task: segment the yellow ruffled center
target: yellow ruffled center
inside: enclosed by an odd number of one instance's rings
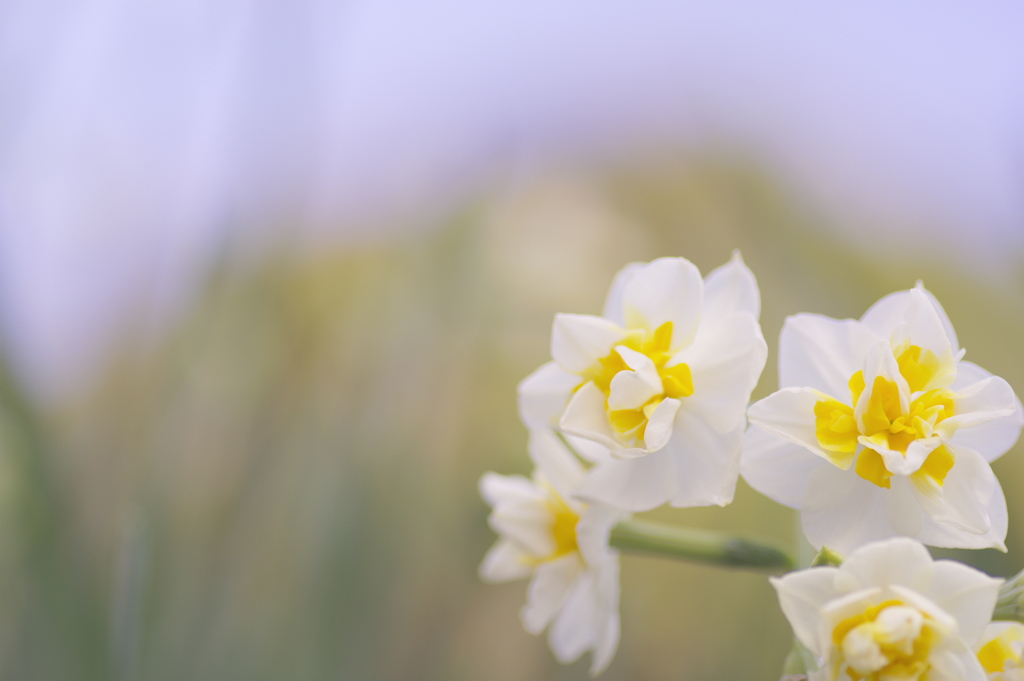
[[[852,681],[917,681],[923,678],[929,669],[929,652],[942,636],[933,620],[926,614],[897,600],[890,600],[866,608],[863,612],[840,622],[832,631],[832,640],[837,652],[834,659],[834,673],[837,677],[844,671]]]
[[[576,529],[579,521],[579,516],[553,489],[549,489],[549,496],[547,504],[552,516],[552,521],[550,529],[554,545],[554,551],[543,560],[552,560],[574,552],[578,550]]]
[[[1021,667],[1022,651],[1024,647],[1024,635],[1019,627],[1011,627],[1004,630],[980,648],[977,653],[977,657],[987,674],[1010,671]]]
[[[681,363],[666,366],[672,356],[670,352],[673,326],[672,322],[665,322],[651,332],[645,329],[631,329],[624,340],[615,347],[624,346],[648,357],[653,363],[661,381],[661,392],[651,397],[646,403],[635,409],[607,410],[609,422],[618,434],[625,440],[643,441],[650,416],[665,398],[678,398],[690,396],[694,393],[691,371],[687,364]],[[611,394],[611,382],[619,372],[631,370],[617,350],[613,349],[610,354],[602,358],[584,377],[594,383],[605,395],[606,399]]]
[[[849,467],[859,446],[869,444],[905,454],[910,444],[919,439],[931,437],[937,425],[953,414],[953,393],[940,388],[920,392],[923,388],[934,382],[937,375],[947,369],[932,352],[916,346],[908,346],[897,357],[897,364],[912,393],[917,395],[904,413],[896,382],[881,376],[875,376],[867,403],[859,423],[853,407],[830,397],[817,401],[814,407],[816,437],[820,446],[829,453],[831,462],[844,469]],[[859,476],[881,487],[889,488],[891,476],[880,453],[869,447],[862,447],[854,469]],[[915,475],[926,476],[940,487],[955,461],[952,453],[943,445],[932,451]],[[849,378],[850,404],[857,405],[866,387],[863,372],[858,371]]]

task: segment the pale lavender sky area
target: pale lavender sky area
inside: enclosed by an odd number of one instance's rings
[[[1024,248],[1024,4],[1013,2],[866,1],[839,3],[739,0],[613,3],[592,1],[283,2],[228,0],[8,0],[0,5],[0,313],[19,366],[40,395],[53,395],[82,380],[130,306],[173,307],[223,243],[246,243],[296,215],[319,237],[341,242],[376,237],[351,227],[420,211],[427,215],[494,183],[496,177],[634,156],[658,147],[735,149],[758,160],[823,209],[877,221],[879,231],[846,235],[863,245],[894,226],[964,253],[973,264],[998,269]]]

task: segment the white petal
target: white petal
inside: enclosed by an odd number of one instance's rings
[[[959,636],[972,646],[981,636],[986,626],[991,620],[999,589],[1004,580],[992,578],[980,571],[958,562],[947,560],[934,562],[930,584],[922,593],[957,620]]]
[[[576,528],[577,538],[577,544],[584,561],[588,566],[595,567],[600,565],[607,560],[613,559],[618,553],[609,548],[609,537],[612,527],[625,515],[616,509],[605,505],[592,503],[583,510]]]
[[[955,351],[947,335],[943,322],[931,301],[922,289],[915,288],[908,292],[902,322],[893,329],[889,336],[893,349],[905,342],[929,350],[942,360],[951,361]]]
[[[971,362],[965,361],[957,361],[957,375],[949,388],[955,392],[967,387],[992,376],[990,372]]]
[[[583,570],[582,563],[576,553],[571,553],[557,559],[541,563],[536,568],[527,592],[527,602],[520,611],[521,620],[525,629],[532,634],[539,634],[547,625],[560,609],[568,596],[573,584]]]
[[[603,562],[595,571],[595,581],[602,610],[599,616],[598,636],[589,675],[594,676],[606,668],[614,655],[618,645],[620,632],[619,627],[619,593],[620,589],[619,570],[619,562],[617,558]]]
[[[552,520],[547,493],[535,483],[520,476],[504,476],[488,472],[480,480],[480,491],[485,500],[495,508],[487,519],[494,532],[516,543],[521,550],[534,556],[546,556],[555,549],[550,529]]]
[[[704,301],[701,324],[711,323],[734,312],[740,311],[749,313],[755,321],[760,317],[760,299],[759,290],[754,275],[744,263],[739,251],[735,250],[728,263],[713,270],[704,280]]]
[[[586,461],[593,463],[600,463],[611,459],[610,453],[607,447],[591,440],[564,433],[566,440],[576,454]]]
[[[831,465],[801,446],[770,434],[757,427],[749,427],[743,437],[740,473],[749,485],[762,494],[790,508],[799,508],[802,502],[807,481],[812,471],[820,465]]]
[[[959,348],[957,336],[945,310],[934,295],[924,287],[922,282],[918,281],[915,288],[922,291],[931,303],[940,320],[953,353],[957,355]]]
[[[1008,621],[989,622],[984,628],[982,634],[973,644],[974,650],[977,651],[1000,636],[1005,636],[1011,645],[1017,647],[1024,645],[1024,624]],[[1007,675],[1003,677],[1003,681],[1024,681],[1024,668],[1017,667],[1018,675]]]
[[[924,511],[934,522],[960,532],[973,535],[985,535],[991,530],[991,524],[987,510],[997,483],[989,465],[977,452],[966,448],[953,450],[955,462],[941,486],[929,482],[927,478],[916,476],[911,478],[916,498]]]
[[[926,584],[932,575],[933,563],[931,556],[922,544],[910,538],[898,537],[868,544],[849,554],[840,567],[841,575],[838,581],[842,589],[851,591],[871,587],[887,587],[893,585],[901,585],[916,590]]]
[[[861,318],[861,322],[881,336],[889,338],[897,327],[904,322],[906,311],[912,300],[912,290],[895,292],[884,297],[873,305]],[[952,326],[944,310],[932,294],[919,283],[916,289],[925,295],[937,315],[953,353],[958,351],[958,342]]]
[[[859,442],[880,454],[887,470],[895,475],[908,476],[918,470],[932,451],[942,444],[942,440],[938,436],[921,439],[911,442],[905,453],[887,447],[865,437],[860,438]]]
[[[1007,533],[1008,517],[1005,498],[997,479],[986,513],[991,525],[989,532],[983,535],[968,534],[945,525],[940,525],[926,516],[918,539],[927,545],[946,548],[963,548],[972,549],[995,548],[1006,551],[1004,541]]]
[[[565,446],[556,434],[550,430],[530,431],[528,446],[530,457],[536,467],[543,476],[565,500],[569,500],[576,487],[583,477],[584,469],[578,460]]]
[[[555,362],[565,371],[580,374],[597,364],[598,360],[609,355],[613,347],[619,344],[626,336],[625,330],[608,320],[597,316],[569,314],[557,314],[554,321],[551,344],[551,353]]]
[[[826,545],[845,555],[866,543],[894,536],[895,532],[888,521],[885,500],[885,490],[861,478],[852,470],[844,471],[832,466],[819,466],[809,475],[801,510],[801,523],[808,540],[816,549]]]
[[[624,292],[626,286],[647,264],[637,262],[628,264],[617,273],[607,295],[602,316],[622,327],[626,326],[623,310]]]
[[[563,663],[569,663],[579,658],[584,651],[593,647],[596,641],[599,607],[594,591],[593,576],[585,570],[574,583],[567,598],[554,620],[548,636],[549,644],[557,659]]]
[[[681,404],[679,400],[672,398],[665,398],[657,406],[650,415],[645,429],[644,444],[648,453],[660,450],[669,442],[673,434],[677,417]],[[624,458],[625,450],[616,453],[620,458]]]
[[[554,519],[546,502],[542,505],[529,504],[504,504],[497,507],[488,518],[489,525],[499,535],[512,541],[523,551],[536,557],[544,557],[553,553],[556,548],[551,529]]]
[[[1014,410],[1012,414],[970,427],[957,429],[950,439],[951,444],[970,448],[976,450],[990,463],[998,458],[1015,444],[1019,437],[1024,418],[1024,410],[1019,399],[1014,395]],[[957,365],[957,376],[951,388],[955,393],[993,377],[989,372],[970,362],[960,361]]]
[[[702,324],[694,342],[671,360],[670,364],[686,363],[691,371],[694,393],[685,400],[687,410],[698,413],[722,433],[733,430],[745,422],[745,411],[752,391],[756,385],[764,367],[767,356],[767,347],[755,318],[745,313],[733,313]]]
[[[552,428],[556,427],[575,388],[582,382],[579,376],[566,372],[552,361],[543,365],[518,384],[518,403],[520,417],[528,429]]]
[[[989,678],[974,654],[965,641],[957,637],[947,642],[943,649],[934,652],[928,657],[931,667],[928,673],[928,681],[988,681]]]
[[[538,488],[535,483],[522,476],[517,475],[509,476],[488,472],[483,475],[479,482],[479,490],[481,495],[488,504],[493,507],[503,503],[529,503],[543,504],[545,497],[544,492]]]
[[[954,415],[941,422],[937,427],[938,431],[948,437],[960,429],[975,427],[1002,417],[1011,416],[1016,413],[1018,401],[1012,389],[1004,379],[995,376],[991,376],[956,392],[954,399]]]
[[[623,449],[608,421],[605,396],[593,382],[588,382],[576,391],[568,404],[560,422],[560,428],[568,434],[594,441],[614,451]]]
[[[886,516],[895,533],[903,536],[916,537],[922,528],[924,513],[907,478],[897,474],[890,479],[890,488],[885,496],[886,508]]]
[[[882,338],[855,320],[836,320],[816,314],[800,314],[786,318],[779,340],[779,381],[781,387],[810,387],[847,402],[849,393],[848,382],[852,375],[863,368],[863,361],[869,347]]]
[[[826,652],[819,643],[818,634],[820,628],[823,605],[838,595],[834,583],[839,570],[833,567],[818,567],[790,573],[780,578],[768,578],[778,595],[781,608],[792,626],[795,635],[811,652],[820,657]]]
[[[674,507],[688,507],[713,505],[724,506],[732,502],[738,477],[743,432],[740,427],[729,433],[719,433],[699,416],[684,411],[676,416],[676,430],[672,439],[663,451],[669,452],[672,459],[675,479],[675,487],[669,504]]]
[[[638,409],[663,392],[661,379],[652,360],[644,354],[632,350],[624,346],[617,346],[615,350],[631,370],[620,371],[612,378],[607,403],[609,409],[615,410]]]
[[[525,578],[532,573],[534,562],[531,556],[522,551],[515,543],[505,539],[499,539],[486,554],[479,568],[479,576],[484,582],[497,583]]]
[[[651,262],[631,278],[624,288],[624,314],[627,328],[642,328],[653,331],[666,322],[673,322],[670,350],[677,350],[692,341],[701,315],[703,296],[703,283],[698,268],[684,258],[661,258]]]
[[[827,451],[820,447],[816,436],[814,407],[817,402],[829,397],[810,388],[785,388],[751,405],[748,410],[748,416],[750,423],[765,431],[792,443],[802,446],[810,452],[828,461],[842,461],[843,456]]]
[[[979,452],[986,461],[991,462],[997,459],[1009,450],[1018,440],[1024,423],[1023,412],[1018,401],[1017,408],[1013,414],[1003,417],[969,428],[958,429],[950,440],[950,444],[956,447],[966,447]]]
[[[667,502],[674,492],[675,480],[673,464],[668,452],[663,449],[643,457],[629,460],[614,460],[596,466],[589,470],[577,490],[576,497],[597,502],[627,511],[636,512],[649,510]]]

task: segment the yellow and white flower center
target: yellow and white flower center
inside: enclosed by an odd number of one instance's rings
[[[989,641],[978,650],[977,658],[988,675],[1017,670],[1024,671],[1021,664],[1024,651],[1024,634],[1019,627],[1014,626],[1006,629]],[[1007,678],[1001,674],[992,678]]]
[[[672,336],[672,322],[665,322],[654,330],[631,329],[625,339],[585,374],[584,378],[593,382],[606,396],[608,422],[625,443],[642,442],[649,421],[660,404],[667,398],[676,399],[692,395],[694,390],[689,366],[684,363],[669,364],[672,358],[670,347]]]
[[[942,636],[932,619],[917,609],[905,605],[899,601],[887,601],[867,608],[860,614],[840,622],[833,631],[833,641],[839,655],[835,661],[837,675],[843,672],[853,681],[918,681],[929,669],[928,655],[935,644]]]
[[[852,407],[826,395],[814,405],[816,437],[820,446],[831,454],[831,460],[838,466],[847,469],[859,445],[865,445],[857,456],[855,471],[861,477],[881,487],[889,488],[891,475],[882,457],[873,447],[905,453],[912,442],[932,436],[938,424],[953,415],[953,393],[943,388],[922,389],[943,381],[949,374],[949,362],[942,362],[931,352],[916,346],[907,346],[897,357],[897,364],[914,397],[906,410],[902,405],[896,382],[882,376],[876,376],[872,383],[866,406],[859,418],[855,414],[855,409],[866,387],[862,370],[857,372],[848,380]],[[916,474],[924,475],[940,486],[955,462],[952,454],[943,444],[931,452]]]
[[[547,505],[552,517],[552,521],[550,530],[554,546],[553,552],[541,560],[553,560],[574,552],[578,550],[576,529],[579,521],[579,514],[572,509],[553,489],[549,489],[549,497],[547,501]]]

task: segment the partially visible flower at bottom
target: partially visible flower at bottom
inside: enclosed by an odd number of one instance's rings
[[[947,560],[933,561],[923,545],[905,537],[867,544],[851,554],[840,567],[814,567],[771,580],[779,596],[781,606],[798,639],[821,663],[820,669],[809,671],[810,681],[987,681],[988,675],[973,650],[991,619],[1001,581],[962,564]]]
[[[553,431],[531,431],[529,452],[536,467],[532,479],[487,473],[480,480],[481,495],[493,509],[488,523],[500,537],[482,561],[479,571],[482,580],[494,583],[532,577],[527,593],[527,602],[520,614],[524,629],[537,635],[550,625],[548,640],[554,655],[563,663],[573,662],[587,650],[593,650],[591,676],[604,671],[613,657],[619,641],[619,554],[608,546],[609,531],[624,516],[620,511],[596,504],[583,504],[570,495],[585,473],[583,467]]]
[[[1024,681],[1024,664],[1021,659],[1024,652],[1024,625],[1016,622],[993,622],[987,626],[976,648],[978,660],[987,674],[989,681]]]

